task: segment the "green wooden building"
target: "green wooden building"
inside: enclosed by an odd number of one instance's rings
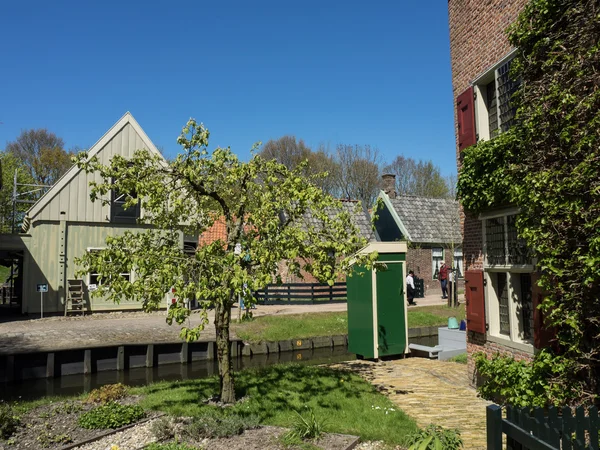
[[[361,253],[379,252],[378,261],[382,267],[369,270],[359,265],[354,266],[352,276],[347,278],[348,320],[348,347],[349,351],[365,358],[372,359],[409,353],[408,346],[407,305],[405,281],[407,275],[406,262],[407,242],[374,242],[362,249]]]
[[[21,313],[38,314],[40,310],[40,294],[36,291],[37,284],[48,284],[48,290],[44,298],[44,313],[64,312],[68,281],[75,279],[76,266],[75,259],[88,252],[103,248],[107,237],[120,235],[129,230],[143,230],[146,225],[137,225],[137,219],[143,217],[144,211],[137,208],[123,209],[124,198],[113,192],[108,206],[99,201],[91,202],[89,194],[91,181],[100,181],[100,176],[96,173],[87,174],[74,165],[29,210],[24,221],[22,233],[9,235],[0,235],[0,251],[10,251],[19,257],[19,273],[15,285],[15,291],[19,297]],[[95,156],[104,164],[108,164],[112,157],[116,155],[131,157],[135,150],[144,148],[156,155],[161,154],[131,114],[127,113],[103,135],[88,151],[90,157]],[[98,283],[94,272],[82,277],[85,311],[140,309],[140,302],[125,300],[118,304],[89,296],[89,286]],[[197,236],[182,236],[181,244],[197,245]],[[135,272],[126,275],[131,279],[135,279]]]

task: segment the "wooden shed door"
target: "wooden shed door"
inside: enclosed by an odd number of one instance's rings
[[[406,325],[404,297],[404,290],[403,263],[387,263],[387,270],[377,272],[377,309],[379,352],[379,356],[394,355],[404,354],[406,346]]]

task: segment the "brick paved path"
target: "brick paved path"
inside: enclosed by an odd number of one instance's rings
[[[460,430],[466,449],[477,450],[486,449],[486,434],[485,409],[490,403],[477,397],[475,390],[468,385],[467,365],[421,358],[407,358],[409,359],[373,363],[368,361],[353,361],[337,364],[333,367],[345,368],[357,372],[390,398],[402,410],[414,419],[422,429],[431,423],[449,428],[456,428]]]

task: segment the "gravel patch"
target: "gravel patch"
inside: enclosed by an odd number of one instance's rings
[[[103,438],[76,448],[83,450],[110,450],[116,445],[120,450],[133,450],[145,447],[144,446],[157,441],[151,430],[152,423],[158,419],[154,419],[144,423]]]

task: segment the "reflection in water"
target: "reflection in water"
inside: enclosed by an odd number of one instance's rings
[[[0,398],[4,400],[33,399],[48,396],[65,396],[74,395],[89,391],[102,385],[116,383],[121,383],[131,386],[146,385],[155,382],[194,379],[209,377],[218,373],[217,361],[194,361],[188,364],[169,364],[148,368],[132,368],[125,371],[103,371],[88,375],[69,375],[56,378],[25,380],[18,383],[12,383],[0,384]],[[323,364],[351,360],[356,356],[349,353],[345,347],[335,347],[287,352],[234,359],[234,366],[235,370],[264,367],[275,364],[292,362],[312,364]]]

